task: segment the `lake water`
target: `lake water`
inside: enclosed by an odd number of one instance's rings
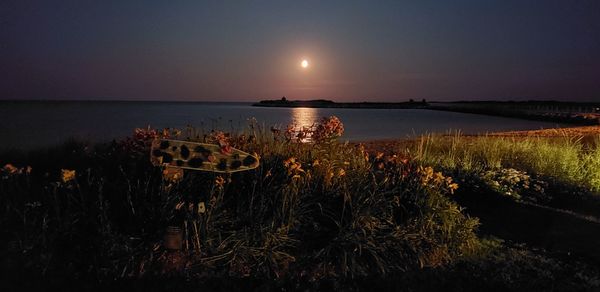
[[[557,127],[556,123],[522,120],[518,119],[459,113],[413,109],[327,109],[305,108],[273,108],[253,107],[248,103],[198,103],[154,102],[0,102],[0,134],[2,138],[0,148],[4,149],[13,147],[32,148],[59,144],[70,138],[76,138],[92,141],[105,141],[130,135],[134,128],[150,126],[157,128],[183,128],[188,125],[210,129],[238,130],[247,125],[247,119],[254,118],[268,126],[273,125],[284,126],[293,122],[299,125],[309,125],[322,117],[334,115],[338,116],[345,125],[344,140],[354,141],[359,140],[404,138],[425,133],[444,132],[451,130],[460,130],[465,133],[471,134],[511,130],[524,130]]]

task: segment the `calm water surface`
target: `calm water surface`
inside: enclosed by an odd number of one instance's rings
[[[190,125],[206,129],[239,130],[247,125],[247,119],[254,118],[268,126],[273,125],[284,126],[293,122],[299,125],[310,125],[322,117],[336,115],[343,121],[346,131],[342,139],[353,141],[359,140],[404,138],[425,133],[444,132],[451,130],[459,130],[470,134],[509,130],[521,130],[547,128],[560,126],[554,123],[533,121],[481,115],[413,109],[325,109],[303,108],[268,108],[254,107],[245,103],[175,103],[143,102],[0,102],[0,134],[2,138],[0,148],[33,148],[59,144],[69,138],[75,138],[93,141],[105,141],[130,135],[134,128],[150,126],[157,128],[171,127],[180,128]]]

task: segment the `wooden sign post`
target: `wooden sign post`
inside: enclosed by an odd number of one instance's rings
[[[230,147],[226,149],[217,145],[184,141],[163,139],[153,141],[151,148],[151,160],[154,165],[161,166],[175,167],[184,169],[215,172],[222,173],[226,173],[250,170],[258,167],[259,163],[258,157],[237,149]]]

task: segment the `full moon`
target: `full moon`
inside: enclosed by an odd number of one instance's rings
[[[310,65],[309,64],[308,60],[305,59],[301,61],[301,66],[302,68],[306,68]]]

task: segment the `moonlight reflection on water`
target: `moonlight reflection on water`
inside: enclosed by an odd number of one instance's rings
[[[70,138],[86,141],[99,142],[120,139],[131,135],[134,128],[145,128],[149,125],[155,128],[176,128],[183,129],[188,125],[209,131],[213,129],[228,131],[243,129],[248,118],[254,117],[260,123],[267,127],[272,126],[285,130],[288,124],[295,124],[298,131],[304,127],[310,127],[324,117],[337,116],[346,125],[342,140],[361,141],[376,139],[392,139],[405,138],[427,133],[444,133],[450,130],[459,130],[466,134],[470,134],[503,131],[530,130],[557,127],[556,123],[459,113],[434,111],[419,109],[364,109],[322,108],[271,108],[255,107],[245,103],[176,103],[136,102],[123,103],[107,102],[57,102],[53,103],[31,102],[0,103],[0,115],[4,122],[0,124],[0,135],[3,139],[0,149],[17,147],[22,149],[58,145]]]
[[[297,107],[292,109],[292,120],[295,127],[295,131],[298,133],[302,132],[306,133],[309,131],[304,131],[310,129],[317,123],[319,119],[318,110],[314,108]],[[308,142],[312,139],[309,135],[305,136],[299,135],[297,137],[299,141],[304,142]]]
[[[299,107],[297,108],[293,108],[292,113],[292,119],[296,125],[297,129],[307,128],[311,127],[317,122],[319,118],[317,109],[313,108],[307,108]]]

